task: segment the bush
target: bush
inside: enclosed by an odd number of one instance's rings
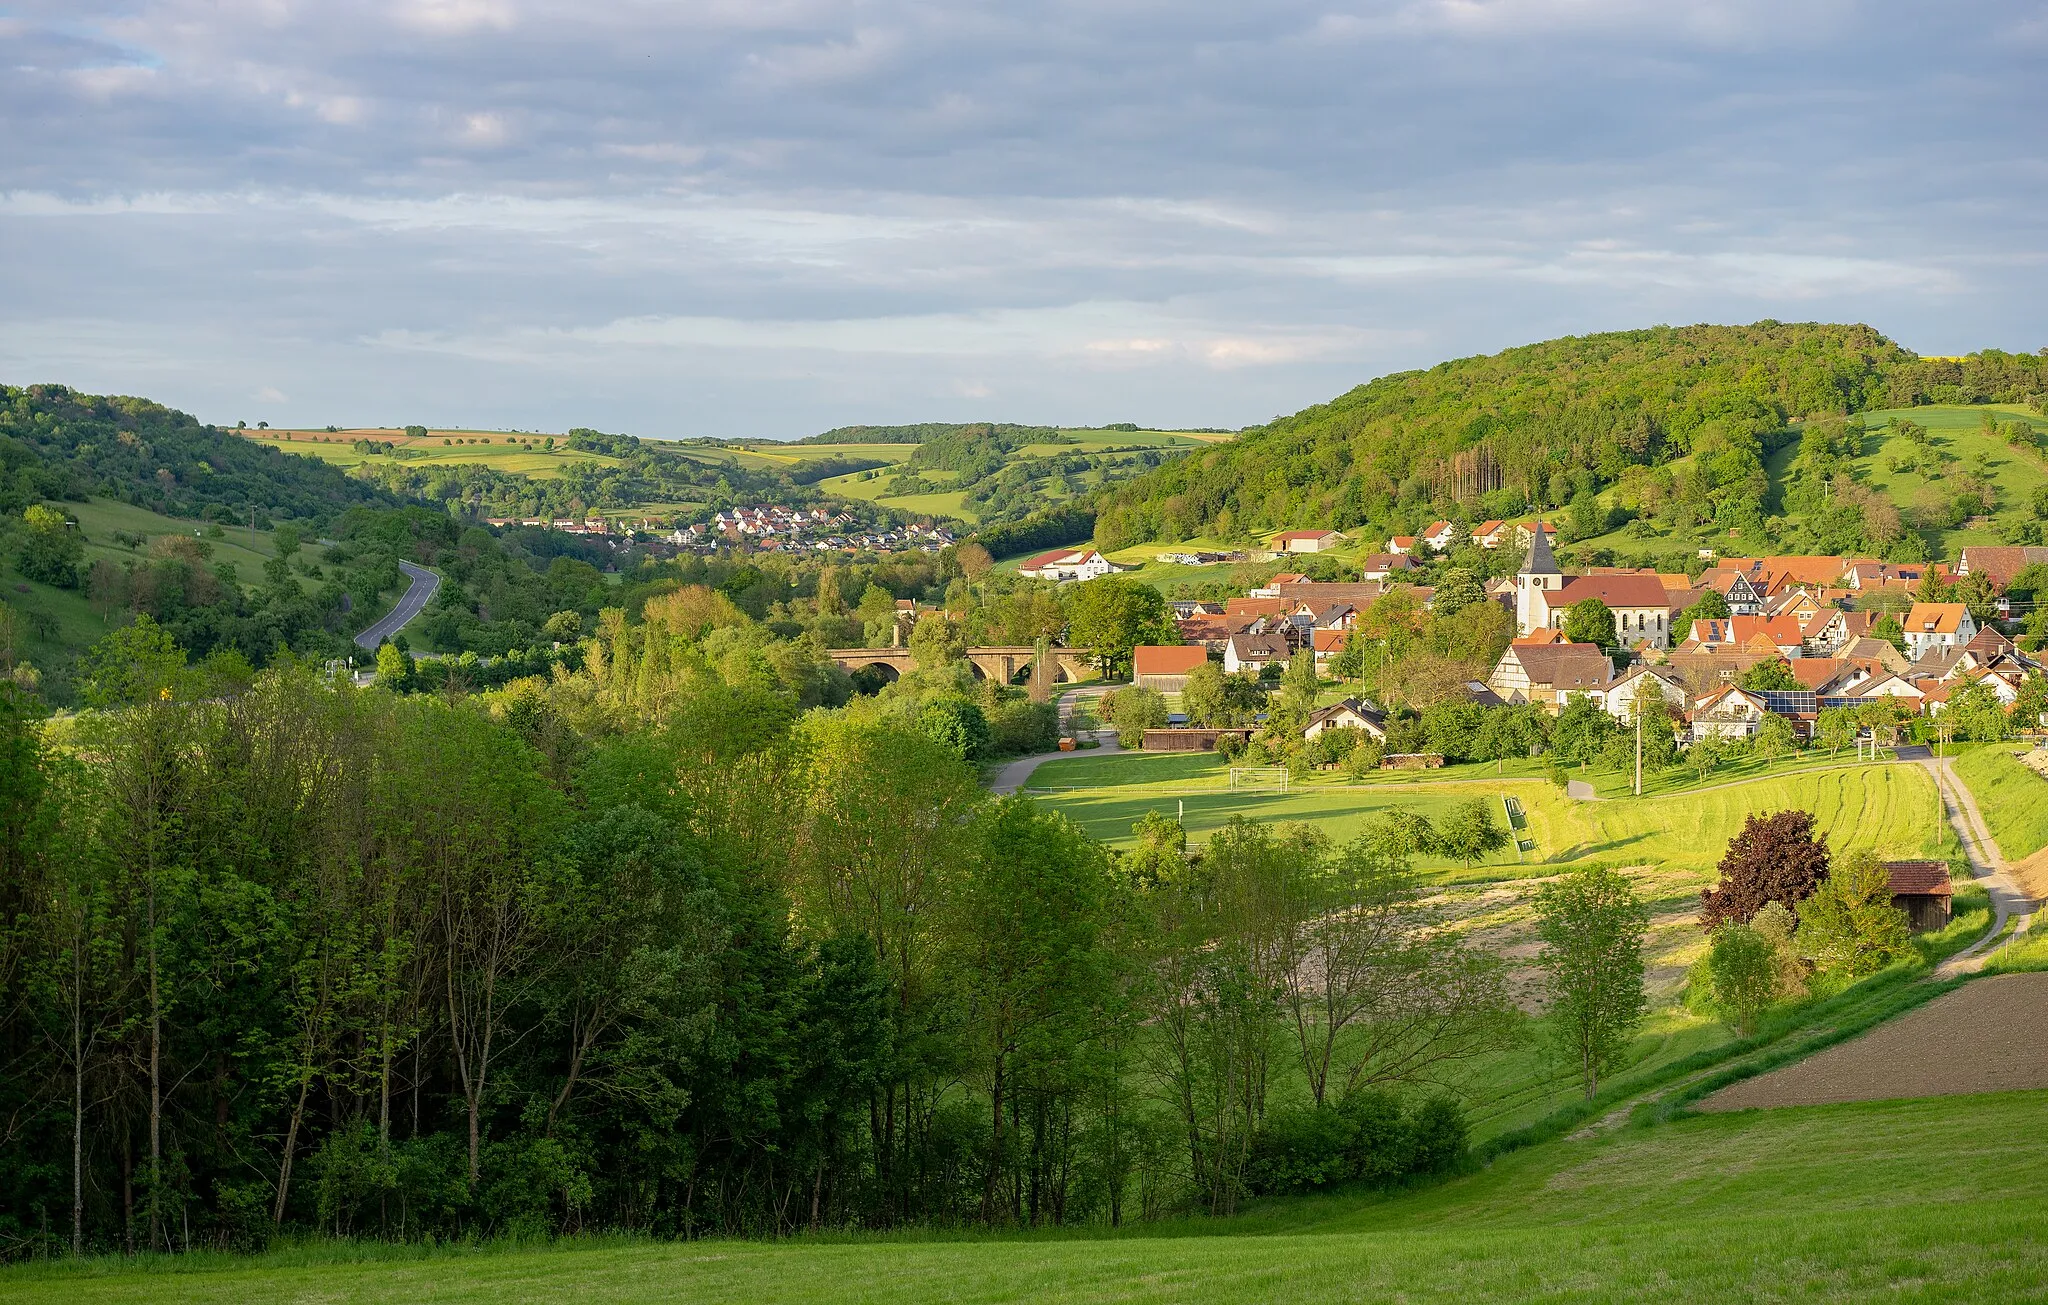
[[[1447,1095],[1431,1096],[1409,1111],[1388,1091],[1369,1089],[1349,1093],[1340,1103],[1275,1110],[1253,1139],[1246,1171],[1248,1184],[1256,1195],[1299,1193],[1353,1181],[1389,1186],[1414,1175],[1443,1172],[1455,1166],[1466,1153],[1469,1130],[1460,1105]]]
[[[1004,703],[987,716],[993,750],[999,753],[1024,754],[1051,751],[1058,747],[1058,713],[1055,705],[1020,700]]]
[[[985,757],[991,749],[992,733],[986,717],[978,705],[965,699],[941,698],[926,703],[919,711],[918,726],[927,736],[955,750],[966,760],[973,761]]]

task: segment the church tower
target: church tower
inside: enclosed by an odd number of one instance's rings
[[[1548,533],[1539,522],[1531,525],[1532,539],[1526,561],[1516,577],[1517,635],[1527,635],[1534,629],[1547,624],[1547,600],[1538,597],[1539,593],[1554,593],[1563,587],[1564,578],[1555,561],[1548,539]]]

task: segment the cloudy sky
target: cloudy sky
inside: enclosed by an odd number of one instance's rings
[[[853,0],[0,0],[0,379],[148,395],[222,422],[598,427],[647,435],[797,436],[845,423],[977,419],[1239,426],[1317,402],[1382,372],[1560,335],[1670,321],[1866,320],[1921,353],[2048,346],[2048,5],[2036,0],[1383,0]]]

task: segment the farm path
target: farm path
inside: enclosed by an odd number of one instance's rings
[[[2001,853],[1969,789],[1954,773],[1952,759],[1925,758],[1916,762],[1926,768],[1940,793],[1949,822],[1960,842],[1974,877],[1985,886],[1993,905],[1993,923],[1981,939],[1941,964],[1932,976],[1938,980],[1975,972],[1985,965],[1996,947],[2007,940],[2003,936],[2008,920],[2017,918],[2016,933],[2027,928],[2035,906],[2005,871]]]
[[[1076,752],[1055,751],[1022,757],[1007,763],[998,769],[990,783],[991,791],[998,796],[1014,794],[1021,789],[1040,765],[1048,761],[1085,755]],[[1097,699],[1120,685],[1092,685],[1064,693],[1059,700],[1059,729],[1063,736],[1070,734],[1074,706],[1082,699]],[[1124,752],[1114,731],[1099,729],[1088,733],[1099,745],[1086,755],[1099,756]]]

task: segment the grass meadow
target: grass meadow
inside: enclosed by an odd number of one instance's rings
[[[1030,788],[1104,842],[1127,846],[1133,824],[1149,811],[1181,815],[1192,841],[1199,843],[1234,817],[1313,823],[1334,839],[1348,839],[1384,811],[1402,805],[1432,816],[1457,801],[1513,795],[1522,803],[1536,847],[1528,853],[1505,852],[1468,871],[1453,861],[1425,862],[1445,880],[1543,875],[1574,864],[1655,865],[1705,875],[1717,864],[1728,840],[1751,813],[1798,807],[1810,810],[1838,853],[1869,850],[1888,855],[1948,856],[1954,845],[1931,780],[1916,765],[1817,766],[1661,794],[1586,802],[1569,800],[1548,780],[1493,775],[1489,766],[1466,766],[1414,778],[1351,785],[1321,777],[1276,793],[1228,789],[1228,766],[1212,754],[1116,755],[1053,760],[1038,767]]]
[[[1954,761],[1955,774],[1970,788],[2005,860],[2018,862],[2048,846],[2048,780],[2014,758],[2022,744],[1992,744],[1966,752]]]
[[[240,435],[290,454],[315,457],[345,469],[369,463],[432,467],[441,465],[474,464],[535,479],[550,479],[559,476],[563,466],[577,461],[617,466],[617,460],[604,455],[561,448],[546,452],[539,447],[540,436],[463,432],[435,431],[422,440],[373,431],[312,432],[242,431]],[[367,436],[386,436],[377,442],[405,450],[408,456],[398,461],[387,455],[358,452],[351,444],[355,439]],[[492,442],[444,445],[446,438],[487,439]],[[532,448],[514,440],[533,440]]]
[[[1463,1178],[1406,1194],[1342,1194],[1260,1203],[1232,1221],[1196,1221],[1090,1233],[836,1237],[775,1242],[574,1242],[529,1248],[426,1249],[316,1244],[246,1260],[199,1256],[185,1261],[31,1265],[0,1272],[0,1295],[20,1302],[501,1302],[576,1298],[580,1301],[988,1302],[1048,1299],[1077,1302],[1338,1300],[1365,1301],[2038,1300],[2048,1296],[2048,1135],[2037,1127],[2048,1093],[2025,1092],[1916,1102],[1886,1102],[1688,1117],[1525,1148]]]

